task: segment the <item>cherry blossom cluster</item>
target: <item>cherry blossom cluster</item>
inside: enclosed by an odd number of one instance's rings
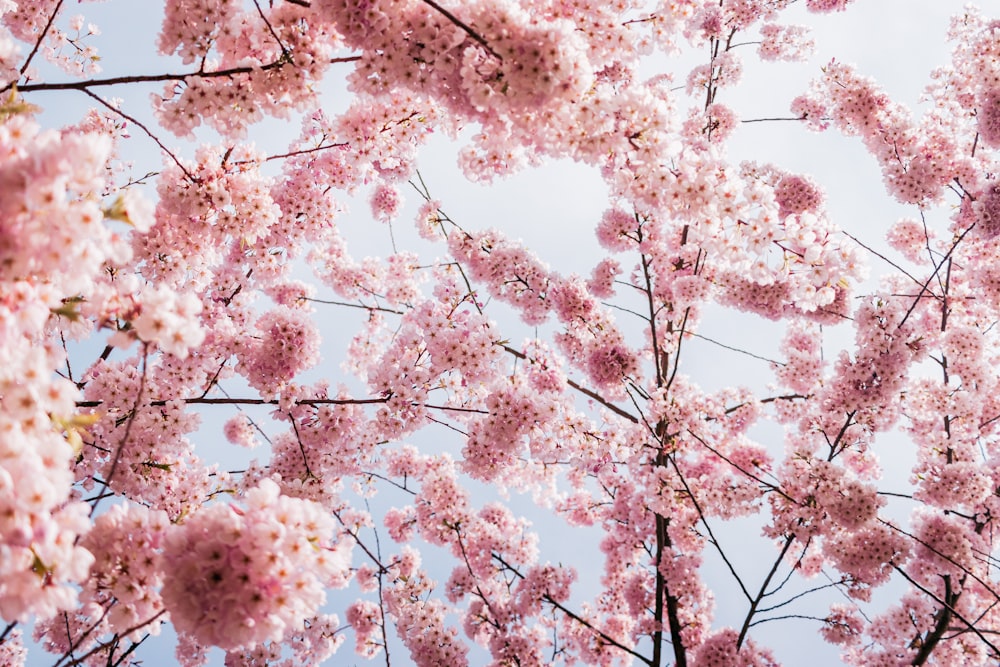
[[[146,366],[144,370],[135,358],[117,362],[100,361],[89,370],[84,398],[99,397],[99,411],[92,411],[96,418],[88,429],[74,471],[78,479],[88,489],[108,487],[128,498],[165,511],[173,518],[197,508],[212,488],[211,470],[201,462],[188,435],[196,430],[200,419],[198,415],[190,411],[176,393],[197,384],[197,380],[179,381],[183,377],[169,361]],[[155,400],[161,396],[169,396],[170,400]]]
[[[492,114],[498,110],[532,108],[548,104],[552,100],[581,94],[590,84],[591,68],[581,52],[583,43],[574,33],[572,23],[559,19],[540,24],[514,3],[472,3],[463,7],[457,22],[420,0],[377,1],[360,5],[339,0],[319,1],[314,9],[336,26],[348,46],[365,51],[352,82],[358,90],[385,90],[400,84],[428,93],[447,104],[453,112],[465,115]],[[393,54],[390,59],[375,54]],[[466,25],[472,34],[461,28]]]
[[[159,619],[163,606],[158,590],[163,584],[163,575],[158,555],[169,527],[167,516],[164,511],[150,510],[138,504],[114,506],[95,520],[93,528],[84,540],[84,545],[96,558],[84,593],[89,603],[101,605],[108,611],[103,619],[111,629],[124,635],[129,629],[137,639],[141,633],[159,631]]]
[[[908,109],[892,100],[870,79],[861,75],[848,65],[832,61],[824,69],[824,77],[815,83],[816,91],[811,98],[799,98],[793,104],[793,110],[814,125],[824,118],[832,119],[833,124],[846,134],[860,136],[868,149],[880,163],[887,190],[902,202],[915,204],[939,202],[946,184],[954,178],[956,172],[964,172],[968,159],[962,157],[962,145],[957,144],[951,117],[931,112],[919,123],[914,121]]]
[[[324,587],[342,582],[349,552],[347,542],[329,543],[334,530],[332,518],[311,502],[281,495],[277,484],[266,479],[245,495],[243,507],[227,504],[210,504],[188,518],[164,538],[162,557],[165,571],[169,572],[162,589],[163,603],[178,631],[193,637],[199,642],[228,649],[251,648],[265,642],[278,642],[313,616],[325,598]]]
[[[261,155],[253,147],[244,145],[228,149],[207,146],[198,151],[194,164],[177,163],[167,167],[158,182],[158,199],[155,213],[156,221],[147,234],[136,237],[133,242],[137,259],[143,260],[143,273],[146,279],[177,286],[195,283],[200,287],[211,279],[210,270],[229,259],[228,255],[244,245],[255,247],[277,220],[279,211],[270,195],[270,182],[259,174]],[[265,254],[262,248],[257,251],[255,258]],[[262,256],[257,263],[265,264]]]
[[[78,392],[71,380],[54,376],[54,371],[68,362],[65,351],[49,336],[48,325],[61,320],[72,326],[84,312],[100,313],[107,303],[101,286],[105,269],[129,260],[127,243],[105,222],[100,200],[106,186],[105,165],[111,151],[111,139],[98,133],[43,131],[30,116],[30,110],[13,104],[0,122],[0,150],[4,156],[0,179],[5,184],[0,202],[4,210],[0,246],[0,341],[0,429],[4,434],[0,448],[0,481],[4,519],[0,524],[0,538],[4,555],[0,569],[0,615],[7,619],[26,619],[30,613],[43,620],[78,603],[75,585],[85,580],[94,557],[79,543],[89,526],[89,508],[71,495],[71,460],[81,452],[82,436],[91,420],[78,414],[74,402]],[[148,223],[140,219],[142,207],[133,207],[138,227]],[[69,335],[82,334],[80,327]]]
[[[240,649],[228,651],[225,660],[226,667],[309,667],[322,664],[332,656],[344,641],[338,618],[335,614],[320,614],[304,621],[299,629],[291,629],[286,633],[285,640],[291,647],[292,656],[283,658],[282,645],[273,643],[260,645],[250,649]]]
[[[304,311],[286,307],[279,307],[262,314],[256,321],[256,332],[241,351],[239,372],[246,377],[250,385],[260,390],[263,395],[269,396],[277,394],[298,374],[314,365],[318,361],[320,337],[315,324]]]
[[[698,651],[693,664],[699,667],[777,667],[778,664],[769,650],[765,649],[758,649],[751,640],[743,646],[737,645],[738,634],[735,630],[728,628],[715,633],[702,644]]]
[[[14,630],[0,642],[0,659],[2,663],[11,667],[23,667],[27,658],[27,651],[23,644],[20,630]]]
[[[43,57],[63,71],[81,77],[93,75],[101,71],[98,52],[88,38],[99,34],[99,28],[92,24],[86,24],[83,15],[74,15],[64,22],[63,4],[57,0],[44,0],[25,8],[22,3],[9,2],[0,7],[0,20],[8,32],[0,40],[0,80],[5,84],[14,83],[21,76],[16,63],[19,56],[17,45],[10,37],[29,43],[38,43]],[[28,75],[36,75],[36,70],[33,66]]]
[[[120,330],[115,333],[115,345],[127,346],[130,333],[144,343],[152,344],[164,352],[183,358],[191,348],[196,347],[204,340],[205,334],[198,317],[202,307],[201,301],[192,293],[179,294],[165,285],[153,287],[148,286],[139,293],[134,313],[129,318],[131,328],[126,331]]]
[[[527,323],[542,323],[553,311],[566,329],[555,339],[570,361],[585,371],[597,386],[617,397],[624,378],[634,376],[638,370],[638,364],[633,351],[629,349],[613,320],[588,291],[584,282],[577,278],[564,278],[551,272],[525,249],[503,237],[497,230],[475,235],[456,233],[449,235],[449,244],[455,256],[464,260],[472,276],[485,282],[491,294],[516,306]]]
[[[508,383],[493,389],[484,403],[489,415],[472,423],[469,428],[469,436],[462,452],[465,465],[473,476],[489,480],[495,477],[499,471],[509,467],[521,455],[531,430],[545,430],[548,415],[544,405],[536,400],[532,387]]]
[[[282,417],[292,422],[288,431],[272,438],[269,461],[257,472],[264,477],[270,472],[281,476],[280,486],[287,495],[311,500],[331,509],[344,506],[339,494],[344,477],[358,474],[371,466],[378,456],[378,446],[383,428],[376,419],[369,418],[361,407],[350,400],[345,391],[331,399],[325,387],[301,388],[282,398],[291,405]],[[318,405],[294,405],[295,400],[317,400]],[[247,474],[246,479],[252,479],[254,475]]]
[[[192,130],[205,121],[224,136],[242,136],[249,125],[262,119],[265,114],[286,119],[292,109],[301,110],[316,99],[312,83],[319,79],[330,63],[338,42],[329,24],[317,18],[317,14],[296,3],[285,2],[269,7],[267,11],[246,8],[235,2],[216,3],[199,0],[169,3],[159,41],[162,55],[178,54],[186,64],[197,61],[202,65],[197,73],[185,78],[181,84],[168,83],[162,95],[153,95],[152,100],[162,126],[180,136],[193,137]]]
[[[160,592],[164,576],[160,554],[164,537],[171,526],[164,511],[151,511],[141,505],[115,505],[95,520],[82,545],[96,558],[80,596],[82,605],[75,615],[58,616],[36,626],[35,639],[42,639],[50,652],[94,651],[94,663],[110,658],[97,643],[109,635],[117,635],[135,642],[147,634],[159,634],[165,614]]]
[[[814,42],[809,36],[808,28],[801,26],[778,25],[769,23],[764,25],[760,28],[761,38],[761,44],[757,50],[762,60],[776,60],[799,61],[805,60],[812,52],[814,48]]]
[[[386,594],[386,610],[393,617],[399,638],[407,648],[414,663],[420,667],[431,667],[444,664],[462,667],[469,664],[467,658],[468,647],[458,639],[458,629],[445,626],[446,607],[440,599],[426,599],[434,584],[419,568],[420,561],[412,552],[409,558],[400,559],[390,573],[394,580],[394,585]]]

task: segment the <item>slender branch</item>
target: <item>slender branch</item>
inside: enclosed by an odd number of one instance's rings
[[[838,453],[842,452],[846,447],[846,445],[841,447],[839,451],[837,449],[846,434],[847,430],[853,423],[853,418],[856,414],[856,410],[853,410],[847,414],[847,418],[837,435],[832,443],[829,440],[825,431],[821,431],[830,449],[830,453],[827,460],[832,461]]]
[[[120,116],[138,127],[160,147],[182,171],[187,179],[193,183],[200,182],[180,161],[173,152],[166,147],[157,136],[150,131],[145,125],[132,116],[117,108],[106,101],[99,96],[88,89],[83,88],[79,90],[90,97],[115,114]]]
[[[16,86],[19,92],[34,92],[68,90],[85,90],[90,88],[141,83],[151,83],[173,81],[183,81],[190,78],[198,79],[205,78],[225,78],[257,71],[267,71],[280,68],[293,63],[286,59],[279,59],[261,66],[245,66],[209,71],[200,70],[183,73],[168,73],[152,75],[129,75],[79,81],[57,82],[45,82]],[[353,62],[360,60],[362,56],[347,56],[331,59],[330,64]],[[0,92],[9,90],[16,84],[8,83]]]
[[[557,601],[546,593],[542,598],[548,603],[571,619],[587,628],[596,634],[605,642],[637,658],[647,665],[655,664],[648,658],[639,653],[611,637],[604,632]]]
[[[574,389],[596,401],[616,414],[634,423],[639,424],[639,419],[621,408],[611,403],[595,392],[579,384],[571,379],[567,379],[567,384]],[[528,360],[528,357],[522,352],[504,343],[496,343],[503,349],[517,358],[523,360]]]
[[[145,388],[147,372],[148,344],[143,346],[142,365],[136,397],[126,422],[124,432],[114,452],[108,474],[102,481],[102,487],[97,491],[98,496],[91,508],[91,514],[95,510],[100,499],[108,488],[117,471],[123,450],[129,439],[131,432]]]
[[[746,350],[728,345],[698,333],[694,332],[686,332],[687,335],[704,340],[717,346],[763,361],[780,366],[788,365],[786,363],[755,354]]]
[[[253,0],[253,2],[261,19],[264,23],[270,33],[277,43],[281,51],[284,58],[289,58],[290,54],[289,50],[284,44],[269,20],[263,11],[258,0]]]
[[[780,395],[762,398],[757,401],[761,404],[765,404],[782,400],[789,400],[810,399],[813,395],[791,394]],[[730,414],[748,404],[745,402],[730,407],[725,410],[725,414]]]
[[[704,447],[744,475],[754,480],[769,490],[779,494],[791,503],[798,505],[799,502],[787,494],[779,487],[766,481],[750,472],[723,454],[715,448],[708,444],[706,440],[691,430],[686,431]]]
[[[343,306],[367,310],[368,311],[377,311],[401,315],[405,312],[384,307],[361,304],[356,304],[345,302],[312,298],[303,296],[299,298],[304,301],[318,303],[328,305],[332,305]]]
[[[958,236],[940,262],[935,267],[933,272],[921,286],[920,294],[915,299],[897,326],[897,330],[903,326],[920,301],[920,296],[927,291],[931,281],[935,279],[946,262],[950,259],[954,252],[965,237],[977,224],[973,223]]]
[[[745,123],[769,122],[778,121],[796,121],[800,122],[805,119],[802,117],[763,117],[765,118],[745,119],[741,119],[740,122]]]
[[[280,154],[270,155],[265,158],[265,161],[283,159],[323,151],[332,148],[341,148],[349,146],[349,142],[337,142],[339,143],[327,144],[323,144],[311,148],[287,152]],[[343,304],[347,306],[352,304]]]
[[[788,605],[801,598],[816,592],[841,585],[845,583],[843,579],[836,581],[832,581],[829,583],[812,587],[793,596],[781,602],[765,608],[758,607],[757,613],[767,613]],[[764,598],[772,594],[771,593],[765,594]],[[755,621],[750,627],[758,623]]]
[[[676,331],[677,337],[677,341],[671,373],[666,385],[669,389],[672,385],[679,369],[680,357],[684,335],[686,334],[686,327],[689,317],[690,311],[690,307],[685,308],[683,318],[679,330]]]
[[[445,411],[461,412],[479,414],[490,414],[489,410],[484,410],[480,409],[457,406],[435,405],[429,404],[420,404],[423,408]]]
[[[160,407],[177,400],[186,404],[227,405],[279,405],[280,401],[276,399],[244,398],[217,398],[198,397],[193,398],[166,400],[162,399],[151,401],[146,405]],[[389,401],[391,397],[360,399],[331,399],[327,398],[301,399],[294,401],[298,405],[327,405],[382,404]],[[76,406],[80,408],[95,408],[103,405],[103,401],[77,401]]]
[[[443,7],[433,0],[421,0],[426,4],[435,10],[469,35],[475,41],[496,58],[502,61],[502,57],[492,48],[484,38],[469,26]]]
[[[551,605],[571,619],[593,632],[608,644],[633,656],[651,667],[656,663],[615,639],[596,627],[589,621],[581,617],[546,593],[543,596],[544,601]],[[524,579],[524,575],[497,553],[493,553],[492,557],[512,573],[520,579]]]
[[[166,613],[166,609],[160,611],[147,620],[125,629],[115,635],[116,638],[126,636],[154,622]],[[73,665],[82,664],[90,657],[110,647],[110,642],[106,642],[100,644],[78,658],[74,659]]]
[[[761,601],[766,594],[766,590],[792,544],[796,539],[794,535],[789,535],[786,539],[783,547],[780,553],[774,562],[770,570],[762,583],[757,595],[751,603],[750,608],[747,613],[736,644],[738,649],[742,646],[751,623]]]
[[[800,614],[788,614],[784,615],[758,619],[751,623],[750,628],[765,623],[783,620],[790,620],[794,619],[815,621],[826,624],[830,622],[829,619]]]
[[[19,75],[23,76],[27,70],[52,26],[56,17],[61,9],[64,0],[58,0],[42,31],[35,42],[31,51],[19,71]],[[16,82],[12,82],[3,88],[3,91],[10,89]]]
[[[388,572],[388,568],[382,563],[380,557],[371,551],[362,541],[357,533],[351,530],[341,516],[339,511],[332,509],[331,513],[341,525],[344,530],[365,553],[369,558],[378,568],[378,572],[381,574]]]
[[[710,541],[717,551],[730,572],[737,582],[742,592],[749,602],[753,600],[742,579],[736,571],[734,566],[729,559],[715,535],[708,521],[686,479],[673,456],[667,456],[667,458],[678,477],[688,497],[694,506],[700,520],[709,535]]]
[[[919,544],[927,549],[950,564],[956,566],[962,573],[964,577],[969,577],[982,586],[984,590],[988,592],[993,596],[995,600],[1000,601],[1000,594],[991,587],[990,582],[985,580],[970,569],[947,554],[943,553],[932,545],[913,534],[881,518],[878,518],[879,523]],[[973,553],[978,554],[979,561],[990,564],[991,557],[987,554],[984,559],[982,551],[974,550]]]
[[[316,478],[309,465],[305,446],[302,440],[295,417],[288,411],[287,415],[290,421],[302,456],[306,474],[308,478]]]
[[[386,632],[386,617],[383,581],[386,571],[380,570],[377,574],[377,582],[380,619],[381,617],[380,627],[386,667],[391,667],[391,659],[388,640]],[[378,531],[373,528],[373,532],[375,543],[376,554],[380,563],[382,558],[381,547]],[[370,513],[371,509],[367,499],[365,501],[365,508]]]
[[[646,287],[644,291],[649,311],[648,318],[644,318],[649,323],[654,364],[655,364],[656,380],[658,388],[663,385],[663,376],[666,369],[662,367],[666,360],[661,358],[661,354],[656,327],[656,312],[653,300],[653,296],[652,279],[650,274],[648,260],[643,252],[640,256],[643,273],[643,277]]]
[[[455,432],[464,437],[468,438],[468,433],[455,426],[444,421],[440,420],[428,415],[425,417],[428,421],[432,422],[449,429]]]
[[[904,275],[916,284],[921,285],[920,281],[898,264],[873,248],[867,245],[851,234],[844,230],[840,232],[849,238],[862,248],[879,258]]]
[[[68,621],[68,614],[64,611],[63,616],[66,626],[66,632],[68,647],[61,657],[59,657],[54,666],[57,667],[65,660],[72,660],[70,664],[75,665],[79,664],[79,660],[73,656],[74,651],[103,623],[110,609],[110,606],[102,606],[102,611],[100,617],[92,622],[90,626],[84,629],[74,638],[69,628]]]

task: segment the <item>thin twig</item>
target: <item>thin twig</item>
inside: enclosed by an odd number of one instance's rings
[[[728,345],[698,333],[689,331],[686,334],[693,337],[701,339],[718,346],[756,359],[780,366],[786,366],[786,363],[755,354],[746,350]]]
[[[162,399],[151,401],[145,405],[161,407],[171,402],[178,401],[187,404],[230,405],[279,405],[280,401],[276,399],[244,398],[218,398],[196,397],[198,398],[174,399],[170,400]],[[298,405],[328,405],[381,404],[390,401],[390,396],[381,398],[361,399],[332,399],[328,398],[300,399],[294,402]],[[82,408],[95,408],[103,405],[103,401],[77,401],[76,406]]]
[[[16,86],[19,92],[34,92],[68,90],[85,90],[90,88],[141,83],[151,83],[171,81],[183,81],[190,78],[196,79],[207,78],[226,78],[258,71],[267,71],[283,67],[292,63],[283,58],[269,63],[258,66],[245,66],[209,71],[200,70],[183,73],[168,73],[152,75],[129,75],[80,81],[58,82],[43,82]],[[360,60],[362,56],[346,56],[331,59],[330,64],[353,62]],[[14,87],[15,83],[8,83],[0,92],[4,92]]]
[[[455,25],[465,32],[492,55],[499,60],[503,60],[501,56],[493,50],[486,40],[478,33],[469,26],[443,7],[433,0],[421,0],[426,4],[434,9]]]
[[[623,409],[611,403],[595,392],[579,384],[571,379],[566,379],[569,386],[596,401],[616,414],[634,423],[638,424],[640,420]],[[524,353],[508,345],[501,343],[496,343],[502,348],[509,353],[518,358],[526,361],[529,358]]]
[[[61,9],[64,0],[58,0],[47,22],[35,43],[31,51],[19,71],[20,76],[24,75],[37,52],[52,26],[57,15]],[[2,90],[6,91],[17,82],[11,82]]]
[[[109,103],[88,89],[83,88],[79,90],[95,100],[113,113],[122,117],[138,127],[158,145],[172,160],[184,174],[187,179],[193,183],[197,183],[201,181],[191,173],[180,161],[173,152],[168,149],[160,140],[157,136],[150,131],[145,125],[133,117]]]
[[[148,345],[143,346],[142,365],[136,397],[126,422],[124,433],[115,450],[108,474],[102,481],[102,486],[98,491],[98,498],[91,507],[91,514],[95,510],[103,492],[109,488],[118,468],[122,452],[128,441],[135,421],[145,388],[147,372]]]

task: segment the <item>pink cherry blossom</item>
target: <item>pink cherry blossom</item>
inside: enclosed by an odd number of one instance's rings
[[[345,545],[331,546],[332,520],[311,502],[280,495],[277,485],[265,479],[259,486],[247,493],[244,507],[222,504],[208,506],[168,533],[163,546],[164,585],[162,591],[164,604],[177,631],[193,636],[198,642],[228,649],[252,648],[266,641],[278,642],[317,610],[324,600],[323,585],[334,579],[347,564]]]

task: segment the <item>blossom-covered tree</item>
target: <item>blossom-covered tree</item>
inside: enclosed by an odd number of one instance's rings
[[[733,101],[745,60],[794,60],[811,53],[810,32],[787,19],[802,3],[815,17],[851,9],[849,0],[165,0],[157,37],[164,71],[104,77],[98,57],[101,35],[62,0],[0,2],[0,663],[23,666],[28,648],[56,665],[137,665],[164,624],[176,631],[175,660],[186,667],[204,666],[214,645],[229,666],[318,665],[339,650],[387,664],[766,666],[778,664],[782,646],[763,639],[765,623],[792,622],[796,637],[832,643],[850,665],[993,665],[1000,660],[1000,587],[992,511],[1000,507],[1000,204],[1000,22],[966,7],[949,26],[953,58],[931,74],[920,118],[851,65],[830,61],[785,112],[785,127],[855,135],[882,171],[886,193],[911,213],[859,238],[840,230],[815,177],[775,164],[733,160],[726,142],[745,119]],[[447,192],[433,192],[417,167],[422,148],[436,132],[457,140],[465,176],[484,183],[548,161],[573,160],[602,175],[609,199],[591,225],[604,253],[587,277],[560,272],[503,230],[449,217]],[[729,389],[711,389],[691,370],[705,315],[721,309],[748,314],[782,330],[781,357],[767,362],[769,377],[733,377]],[[367,230],[403,225],[403,195],[419,199],[413,246],[375,259],[352,257],[341,226],[347,198],[368,198]],[[596,546],[578,550],[579,562],[552,561],[543,529],[558,522]],[[269,116],[301,128],[290,146],[249,142]],[[62,95],[91,107],[67,126],[50,127],[45,114]],[[730,529],[748,518],[763,540],[754,568]],[[137,144],[163,157],[155,172],[139,176],[123,153]],[[154,121],[115,94],[151,84]],[[336,112],[323,105],[323,85],[344,80],[350,103]],[[913,461],[907,490],[886,482],[899,466],[889,440]],[[259,449],[236,471],[223,443]],[[720,621],[713,601],[726,589],[739,608]],[[863,282],[872,259],[888,269],[877,282]],[[346,341],[324,360],[329,339]]]

